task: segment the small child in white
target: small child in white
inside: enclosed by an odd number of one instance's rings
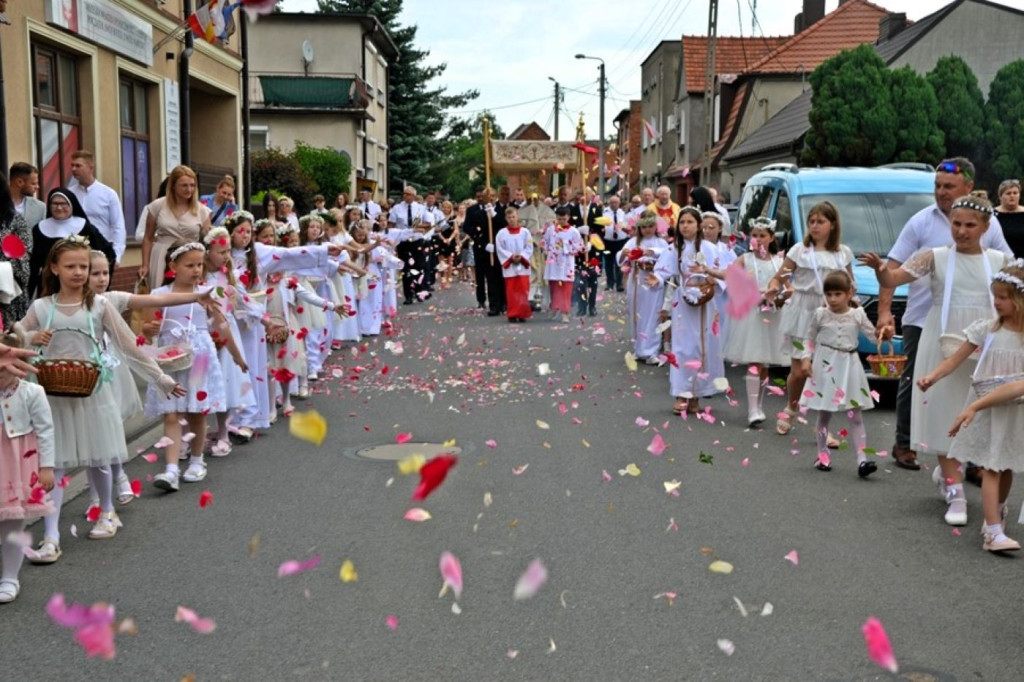
[[[495,237],[495,243],[498,260],[504,280],[508,320],[513,323],[524,322],[533,315],[529,300],[531,260],[533,248],[533,240],[528,230],[524,229],[519,223],[518,210],[514,207],[509,207],[505,212],[507,227],[502,228]]]
[[[874,407],[867,378],[858,355],[858,332],[862,331],[870,337],[877,337],[877,331],[861,307],[850,307],[855,292],[852,280],[844,270],[834,270],[824,277],[823,284],[826,306],[816,310],[809,326],[808,338],[813,340],[813,366],[811,357],[803,358],[803,370],[809,374],[810,382],[801,399],[801,405],[819,412],[816,426],[817,456],[815,467],[822,471],[832,471],[827,444],[829,423],[833,412],[846,412],[850,421],[852,439],[857,454],[858,476],[865,478],[877,470],[876,464],[868,460],[866,453],[866,434],[861,412]]]

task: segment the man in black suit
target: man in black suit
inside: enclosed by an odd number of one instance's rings
[[[481,187],[477,192],[477,203],[468,208],[462,230],[471,238],[475,264],[476,286],[476,297],[480,308],[488,307],[488,316],[500,315],[504,306],[504,285],[502,272],[496,261],[496,257],[492,258],[493,244],[491,235],[496,235],[499,229],[496,208],[493,204],[494,192],[489,188],[485,189]],[[491,216],[491,230],[488,229],[488,215]]]

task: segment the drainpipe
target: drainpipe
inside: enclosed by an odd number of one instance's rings
[[[357,171],[357,176],[362,175],[365,179],[368,160],[368,144],[367,117],[364,115],[361,122],[361,127],[364,134],[362,140],[362,160],[363,166],[361,172]],[[360,76],[366,85],[367,64],[366,66],[367,36],[364,25],[362,36],[361,65],[361,72]],[[377,179],[379,188],[381,179]],[[355,196],[354,187],[351,196]],[[385,197],[388,189],[385,186]],[[374,99],[376,99],[376,93],[374,93]]]
[[[9,168],[8,163],[7,124],[5,99],[4,79],[2,69],[0,67],[0,170],[6,174]],[[2,63],[2,48],[0,48],[0,63]]]
[[[242,137],[243,143],[241,180],[243,188],[237,200],[239,205],[248,209],[250,204],[250,197],[252,196],[251,179],[250,132],[251,128],[250,113],[249,73],[248,56],[248,39],[247,16],[245,11],[239,11],[240,31],[240,48],[242,59],[241,79],[242,83]]]
[[[194,36],[190,28],[187,28],[184,35],[184,48],[179,58],[180,143],[181,151],[181,163],[186,166],[191,166],[190,143],[191,139],[190,128],[190,94],[189,61],[194,49]],[[183,0],[183,13],[186,20],[193,14],[193,5],[192,0]]]

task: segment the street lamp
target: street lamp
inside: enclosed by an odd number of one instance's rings
[[[604,148],[604,116],[606,89],[605,74],[605,63],[603,59],[599,57],[590,56],[579,53],[575,55],[575,59],[588,59],[600,61],[600,68],[599,91],[600,95],[599,124],[598,175],[598,194],[600,199],[603,200],[605,192],[604,165],[605,161]]]

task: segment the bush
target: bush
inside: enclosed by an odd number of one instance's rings
[[[318,191],[317,185],[309,171],[291,156],[282,152],[279,148],[271,148],[254,152],[251,159],[251,186],[259,190],[260,202],[266,190],[273,190],[278,196],[287,195],[295,202],[294,211],[301,216],[312,208],[311,199]],[[249,198],[253,207],[258,205],[255,194]]]
[[[290,155],[313,179],[319,193],[324,195],[329,205],[333,203],[334,198],[341,192],[350,193],[350,176],[352,168],[350,159],[344,155],[330,148],[314,148],[296,139],[294,151]]]

